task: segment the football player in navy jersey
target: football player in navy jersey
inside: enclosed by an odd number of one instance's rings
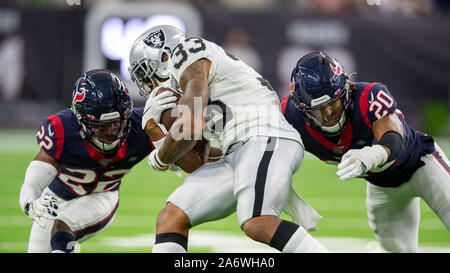
[[[115,74],[103,69],[96,69],[83,74],[76,82],[72,98],[72,106],[48,117],[37,132],[36,137],[41,149],[28,166],[20,195],[20,207],[34,221],[29,240],[28,252],[73,252],[76,242],[82,242],[106,228],[114,218],[119,202],[119,189],[122,179],[130,170],[153,150],[153,145],[149,137],[141,128],[143,108],[134,108],[127,89],[124,84]],[[179,167],[188,172],[192,171],[196,162],[191,159],[189,167],[179,160]],[[165,109],[162,103],[160,109],[153,110],[160,113]]]
[[[291,75],[291,94],[281,101],[283,112],[286,118],[300,133],[306,149],[322,161],[338,164],[337,174],[342,181],[357,177],[361,177],[367,180],[367,197],[366,204],[368,212],[369,224],[381,246],[388,252],[418,252],[419,201],[421,197],[439,217],[449,231],[450,229],[450,165],[448,160],[432,137],[408,127],[403,114],[397,107],[397,103],[383,83],[351,82],[341,65],[332,57],[321,52],[313,52],[302,57],[297,63]]]

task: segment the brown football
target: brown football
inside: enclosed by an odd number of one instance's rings
[[[164,125],[165,126],[167,130],[169,130],[175,121],[177,117],[176,111],[176,107],[174,107],[174,108],[166,110],[161,114],[160,123]],[[159,88],[156,94],[157,95],[163,92],[167,91],[171,91],[177,99],[175,102],[177,105],[181,97],[182,96],[173,90],[173,89],[165,87],[160,87],[162,88]]]
[[[170,130],[171,127],[177,118],[176,106],[174,108],[166,110],[161,114],[160,123],[164,125],[167,130]],[[206,163],[208,153],[210,148],[209,141],[205,139],[202,136],[202,139],[198,141],[197,142],[193,149],[197,151],[199,154],[200,158],[202,158]],[[177,98],[175,102],[177,105],[181,97],[181,95],[173,90],[173,89],[165,87],[160,87],[162,88],[159,88],[156,94],[157,95],[168,90],[172,92]]]

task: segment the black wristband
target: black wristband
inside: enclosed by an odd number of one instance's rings
[[[389,162],[395,159],[403,153],[404,147],[403,139],[401,135],[398,132],[394,131],[388,131],[382,136],[378,142],[378,144],[383,145],[389,148],[390,152],[390,155],[386,162]]]

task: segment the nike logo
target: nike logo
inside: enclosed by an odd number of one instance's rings
[[[51,124],[49,124],[48,127],[48,133],[51,138],[54,134],[54,131],[51,130]]]

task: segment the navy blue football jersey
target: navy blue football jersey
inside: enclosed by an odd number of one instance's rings
[[[376,120],[380,119],[389,114],[395,113],[402,122],[404,130],[404,152],[395,160],[384,164],[362,176],[363,178],[376,185],[384,187],[396,187],[407,181],[416,170],[425,164],[420,159],[421,156],[434,152],[434,141],[432,137],[428,136],[421,132],[413,130],[408,126],[402,113],[397,107],[397,103],[388,90],[386,86],[380,83],[375,83],[355,82],[356,88],[351,94],[352,104],[349,117],[339,138],[332,140],[325,137],[311,127],[304,119],[300,110],[295,107],[290,97],[286,97],[281,101],[283,113],[290,124],[294,126],[301,136],[306,150],[327,163],[337,164],[340,162],[342,155],[350,149],[359,149],[376,143],[372,130],[372,125]]]
[[[135,165],[150,153],[154,147],[148,135],[141,128],[141,123],[143,112],[143,108],[135,108],[132,113],[130,131],[126,139],[123,144],[114,156],[109,157],[95,149],[89,141],[82,139],[79,133],[79,124],[71,109],[68,108],[48,117],[38,131],[36,135],[38,143],[47,154],[59,161],[60,165],[57,175],[48,187],[57,195],[66,200],[96,192],[101,192],[118,190],[122,179],[131,169]]]

